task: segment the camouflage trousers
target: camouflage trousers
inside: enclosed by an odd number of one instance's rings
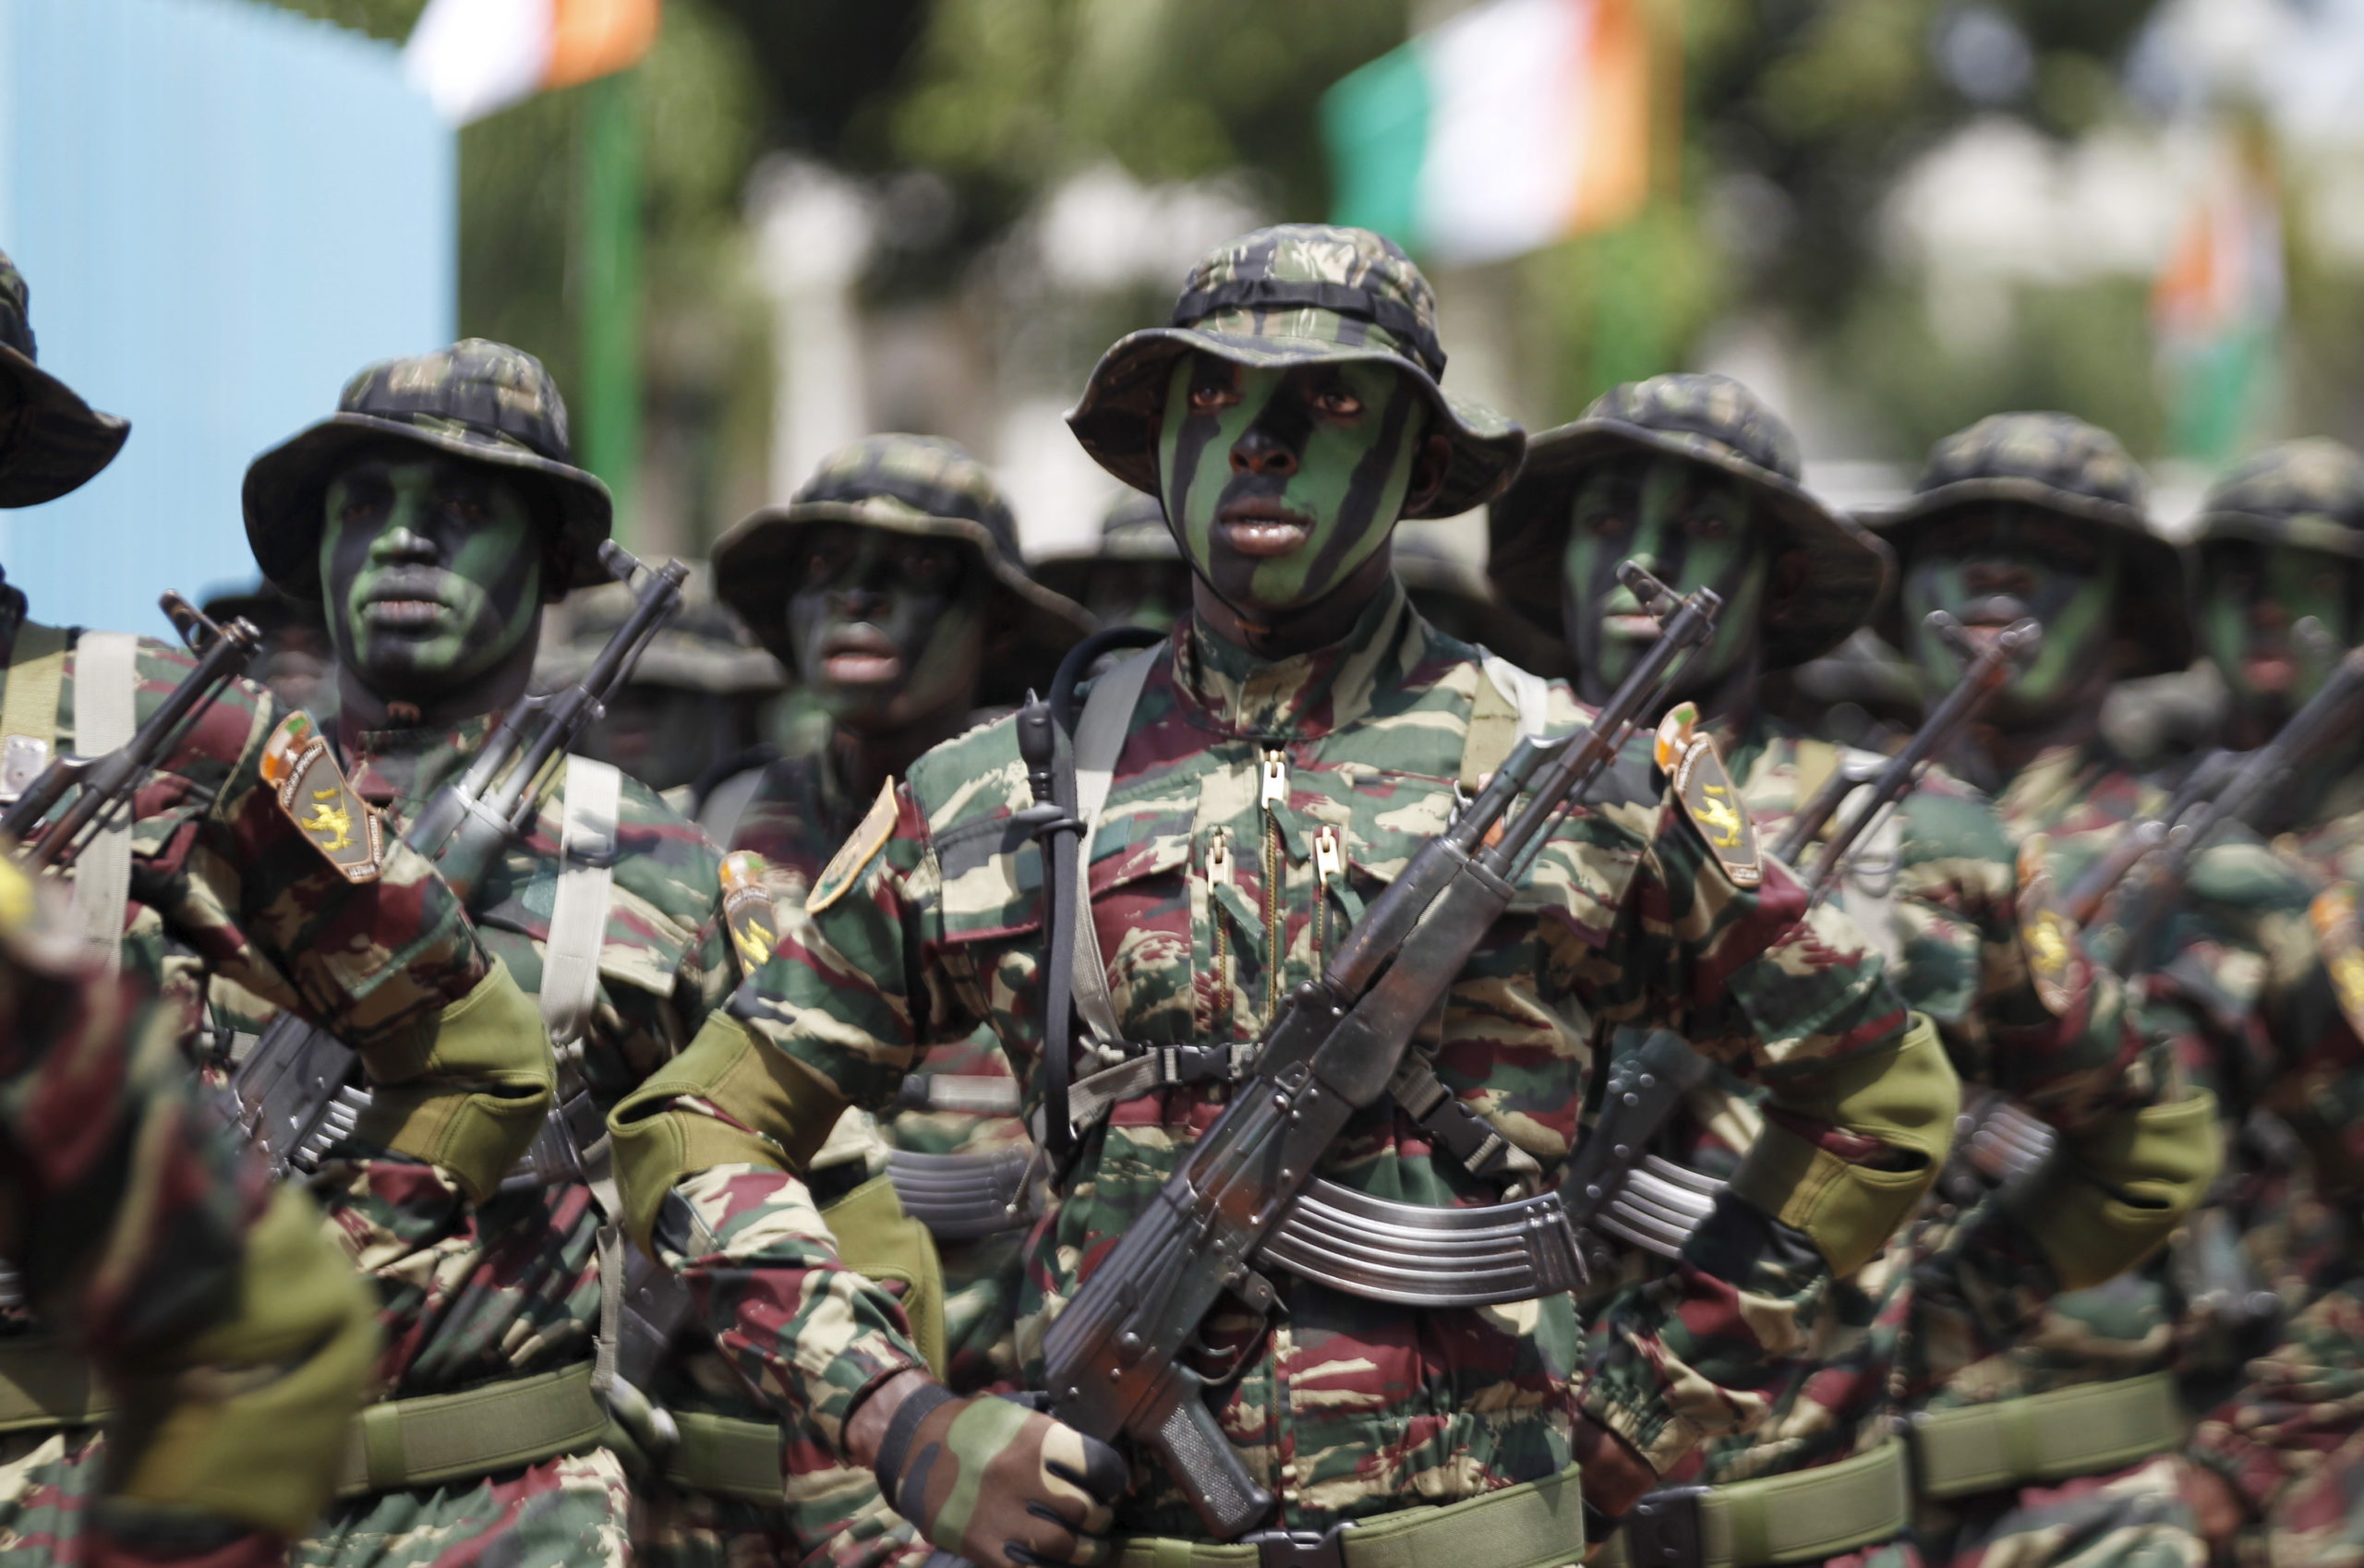
[[[289,1568],[627,1568],[632,1560],[629,1538],[630,1494],[621,1460],[605,1449],[557,1458],[477,1480],[417,1490],[375,1494],[333,1506],[320,1530],[288,1550]]]
[[[2269,1351],[2246,1364],[2241,1387],[2199,1424],[2190,1444],[2192,1454],[2233,1481],[2245,1504],[2259,1516],[2243,1534],[2237,1555],[2241,1563],[2364,1568],[2364,1282],[2349,1280],[2325,1292],[2289,1320]]]
[[[2124,1469],[2048,1486],[2029,1486],[1922,1505],[1915,1529],[1928,1562],[1947,1568],[2204,1568],[2209,1556],[2181,1488],[2184,1461],[2173,1453],[2157,1455]]]
[[[786,1507],[775,1508],[677,1490],[661,1483],[643,1490],[635,1498],[633,1528],[634,1554],[644,1568],[891,1568],[923,1562],[932,1550],[878,1495],[867,1474],[838,1470],[833,1486],[828,1475],[803,1475],[790,1479]],[[809,1514],[831,1517],[836,1526],[820,1532],[799,1526]]]
[[[0,1440],[0,1556],[12,1567],[36,1568],[42,1563],[72,1564],[83,1561],[78,1544],[84,1512],[103,1484],[103,1446],[97,1428],[76,1429],[13,1434]]]

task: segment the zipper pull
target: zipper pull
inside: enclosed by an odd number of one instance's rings
[[[1269,813],[1275,805],[1285,802],[1288,792],[1288,776],[1287,756],[1285,751],[1274,749],[1262,753],[1260,780],[1260,805]]]
[[[1343,850],[1340,834],[1336,827],[1325,825],[1317,830],[1312,840],[1318,878],[1325,885],[1343,871]]]
[[[1212,832],[1207,854],[1206,875],[1211,886],[1229,886],[1233,879],[1233,862],[1226,830],[1218,826]]]

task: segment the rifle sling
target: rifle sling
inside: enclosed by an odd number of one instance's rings
[[[90,632],[83,634],[75,649],[75,752],[85,757],[99,757],[130,744],[136,732],[138,638],[127,633]],[[125,906],[129,895],[132,856],[132,812],[127,803],[113,823],[92,837],[74,864],[74,923],[83,933],[103,968],[111,972],[119,967]]]

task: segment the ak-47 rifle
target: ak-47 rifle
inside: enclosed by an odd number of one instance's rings
[[[1557,738],[1524,740],[1442,835],[1426,844],[1342,942],[1321,977],[1293,991],[1266,1034],[1252,1074],[1049,1329],[1044,1346],[1047,1406],[1059,1420],[1105,1442],[1125,1436],[1154,1452],[1216,1538],[1236,1538],[1270,1512],[1272,1497],[1257,1486],[1224,1436],[1204,1397],[1210,1381],[1188,1364],[1207,1319],[1225,1294],[1269,1311],[1276,1293],[1249,1264],[1351,1117],[1385,1092],[1412,1038],[1504,910],[1555,821],[1570,811],[1655,709],[1681,660],[1710,633],[1721,599],[1706,588],[1682,598],[1630,561],[1618,575],[1660,621],[1660,635],[1590,727]]]
[[[1948,612],[1936,609],[1925,621],[1965,660],[1960,678],[1927,716],[1904,748],[1891,757],[1855,766],[1843,759],[1819,790],[1791,820],[1773,852],[1777,857],[1806,873],[1799,859],[1852,791],[1868,784],[1866,799],[1817,855],[1808,875],[1809,896],[1818,898],[1843,871],[1849,852],[1884,812],[1913,789],[1932,760],[1958,736],[2041,645],[2042,626],[2032,619],[2019,620],[1980,643]]]
[[[2261,747],[2196,772],[2194,785],[2180,792],[2163,815],[2131,825],[2069,892],[2069,918],[2098,934],[2116,932],[2111,966],[2121,974],[2134,973],[2146,960],[2161,926],[2182,898],[2198,857],[2225,827],[2237,824],[2254,827],[2300,768],[2339,737],[2351,732],[2364,706],[2364,647],[2346,652],[2322,688]]]
[[[252,621],[240,617],[217,624],[176,593],[168,591],[158,601],[197,658],[197,663],[124,746],[96,757],[64,755],[52,762],[0,815],[0,834],[21,846],[18,861],[30,870],[69,869],[89,844],[115,821],[156,766],[169,757],[231,682],[244,673],[260,644],[261,633]],[[25,842],[71,790],[78,789],[70,804],[33,842]]]
[[[647,644],[679,603],[688,570],[676,561],[650,570],[613,541],[602,545],[601,561],[619,581],[643,574],[633,609],[581,678],[561,691],[521,698],[461,777],[437,792],[406,828],[402,840],[432,861],[452,890],[464,901],[491,862],[537,819],[548,770],[603,711],[605,702],[627,678]],[[234,1118],[263,1151],[275,1176],[308,1161],[351,1130],[368,1098],[356,1083],[356,1055],[325,1031],[282,1012],[234,1072],[226,1093]]]

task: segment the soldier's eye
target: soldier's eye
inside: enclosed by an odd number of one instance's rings
[[[1611,510],[1591,513],[1581,525],[1586,533],[1597,537],[1609,537],[1621,536],[1628,530],[1628,525],[1623,515]]]
[[[1192,412],[1200,414],[1212,413],[1236,404],[1239,400],[1237,391],[1226,382],[1199,382],[1192,385],[1189,394],[1189,402]]]
[[[1686,522],[1686,531],[1692,538],[1707,542],[1719,541],[1730,535],[1730,524],[1720,516],[1709,513],[1692,515]]]
[[[1336,418],[1351,418],[1360,414],[1365,406],[1362,400],[1343,386],[1332,385],[1318,392],[1315,396],[1316,406],[1323,413]]]

